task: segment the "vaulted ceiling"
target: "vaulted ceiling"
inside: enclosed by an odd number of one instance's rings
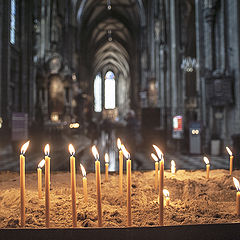
[[[142,1],[138,0],[83,0],[77,2],[77,15],[80,31],[80,45],[81,53],[84,57],[86,63],[93,74],[110,69],[115,71],[115,74],[122,74],[125,76],[129,76],[130,67],[132,59],[136,56],[136,49],[138,49],[140,45],[140,29],[145,23],[144,11]]]

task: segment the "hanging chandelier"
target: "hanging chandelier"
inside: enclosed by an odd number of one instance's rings
[[[112,9],[111,2],[110,0],[107,0],[107,10],[111,11],[110,10]]]
[[[183,58],[181,66],[181,70],[182,69],[186,72],[192,72],[198,68],[198,64],[195,58],[188,57],[184,57],[186,58]]]
[[[112,37],[112,30],[108,30],[107,33],[107,37],[109,42],[111,42],[113,40]]]

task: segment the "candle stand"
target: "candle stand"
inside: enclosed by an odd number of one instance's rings
[[[143,240],[154,240],[158,239],[177,240],[177,239],[186,240],[192,239],[197,240],[204,240],[208,239],[215,240],[225,240],[240,239],[240,223],[234,223],[232,224],[209,224],[195,225],[173,226],[151,227],[139,227],[117,228],[70,228],[62,229],[64,228],[36,229],[0,229],[0,239],[6,239],[17,240],[21,239],[30,240],[39,240],[43,239],[60,240],[77,240],[81,239],[102,240],[130,240],[134,239]]]

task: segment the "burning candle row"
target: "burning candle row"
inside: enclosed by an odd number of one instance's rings
[[[42,198],[42,169],[45,164],[45,203],[46,227],[48,228],[50,225],[50,159],[49,155],[50,151],[50,147],[48,143],[44,148],[45,158],[38,165],[37,171],[38,175],[38,194],[39,198]],[[119,185],[121,194],[122,192],[123,166],[123,154],[127,159],[127,222],[128,226],[131,226],[131,164],[130,155],[126,149],[121,143],[120,139],[118,139],[118,145],[120,141],[119,155],[120,163],[120,172],[119,170],[120,178]],[[72,215],[73,227],[77,227],[76,201],[76,179],[75,156],[75,150],[72,144],[69,144],[70,161],[71,189],[72,211]],[[29,145],[29,141],[23,145],[21,149],[20,160],[20,185],[21,207],[21,227],[25,226],[25,157],[24,155]],[[99,154],[96,146],[92,146],[92,150],[95,160],[95,170],[96,180],[97,200],[98,224],[100,228],[102,225],[102,218],[101,195],[101,178],[100,167]],[[87,203],[87,183],[86,172],[83,166],[80,164],[83,176],[83,185],[84,199]],[[108,174],[109,158],[108,154],[105,154],[105,178],[108,182]]]
[[[159,225],[163,225],[164,195],[165,197],[165,206],[169,206],[169,192],[165,189],[163,189],[164,185],[164,156],[161,150],[156,145],[152,145],[156,152],[156,154],[152,153],[151,155],[155,162],[155,189],[159,188],[159,194],[158,198],[159,206]],[[130,154],[118,138],[117,143],[119,151],[119,191],[121,196],[123,192],[123,155],[127,160],[126,165],[127,187],[127,225],[132,226],[131,197],[131,165]],[[45,203],[46,227],[50,227],[50,159],[49,155],[50,151],[50,147],[48,143],[44,149],[45,157],[38,165],[37,171],[38,179],[38,194],[39,198],[42,198],[42,169],[45,164]],[[72,144],[69,144],[70,162],[71,189],[72,211],[72,221],[73,227],[77,227],[76,193],[76,179],[75,156],[75,150]],[[20,186],[21,208],[21,227],[25,226],[25,157],[25,153],[29,145],[29,140],[21,147],[20,162]],[[96,182],[97,202],[98,226],[102,227],[102,215],[101,192],[101,177],[99,155],[97,148],[93,145],[92,150],[95,160],[95,170]],[[240,186],[237,179],[233,177],[233,180],[237,190],[236,200],[237,210],[237,214],[240,215]],[[83,185],[84,201],[87,202],[87,183],[86,172],[81,163],[80,165],[83,176]],[[108,154],[105,154],[105,180],[108,181],[108,176],[109,158]],[[210,164],[208,158],[204,156],[204,160],[206,164],[207,179],[209,178]],[[230,156],[230,174],[232,173],[233,157],[229,148],[226,148]],[[176,164],[172,159],[171,164],[171,171],[174,175],[176,171]],[[159,170],[159,176],[157,175]]]

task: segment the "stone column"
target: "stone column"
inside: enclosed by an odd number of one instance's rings
[[[160,53],[159,49],[160,43],[159,39],[160,29],[160,24],[158,20],[155,23],[155,54],[156,70],[155,68],[156,80],[156,85],[158,88],[158,97],[157,106],[160,107],[160,96],[161,98],[160,91]]]
[[[3,80],[2,75],[2,65],[3,59],[2,55],[3,43],[3,1],[0,1],[0,95],[1,93],[0,100],[0,117],[2,117],[2,78]]]
[[[205,65],[206,69],[210,69],[212,71],[214,70],[216,66],[215,57],[214,38],[214,31],[215,19],[216,11],[213,5],[213,1],[209,0],[206,0],[203,7],[204,14],[205,20],[205,57]]]
[[[1,43],[4,47],[5,48],[1,48],[2,53],[1,56],[4,61],[2,61],[1,84],[1,108],[3,120],[3,126],[7,128],[9,126],[9,122],[11,118],[10,109],[9,89],[10,69],[10,47],[9,30],[10,20],[9,15],[10,7],[9,9],[10,3],[10,1],[2,1],[1,5],[2,3],[3,14],[1,15],[2,19],[2,30],[2,34],[0,35],[1,39]]]
[[[155,49],[154,32],[154,4],[155,0],[151,0],[153,1],[149,1],[149,39],[150,47],[149,51],[151,62],[150,60],[150,64],[151,78],[155,73]]]
[[[177,48],[177,44],[176,37],[177,39],[176,32],[177,34],[176,25],[176,1],[174,0],[170,0],[170,24],[171,44],[171,108],[172,106],[171,111],[172,117],[176,114],[177,110],[177,105],[178,107],[177,100],[178,99],[177,92]]]
[[[160,128],[164,129],[166,127],[165,124],[165,114],[166,116],[165,110],[166,106],[165,105],[165,89],[166,91],[165,80],[166,76],[165,75],[165,64],[166,66],[165,60],[166,56],[165,55],[165,47],[166,46],[162,45],[160,47],[160,66],[159,64],[160,72],[159,87],[159,91],[160,109],[160,118],[161,116],[160,123]]]
[[[42,0],[41,9],[41,15],[40,32],[40,57],[42,61],[44,59],[45,49],[45,0]]]

